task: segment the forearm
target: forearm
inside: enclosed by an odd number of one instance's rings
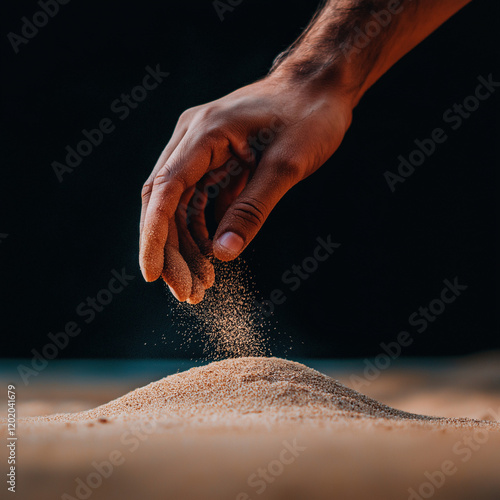
[[[286,51],[277,58],[270,73],[275,78],[293,78],[300,82],[304,82],[341,89],[353,108],[367,89],[396,62],[471,0],[328,0],[323,7],[318,11],[309,25],[296,42]]]

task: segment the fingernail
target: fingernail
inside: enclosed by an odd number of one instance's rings
[[[168,289],[169,288],[171,292],[178,301],[181,301],[179,296],[178,295],[170,285],[168,285]]]
[[[239,253],[243,248],[244,244],[244,240],[238,235],[232,232],[226,232],[217,240],[217,244],[221,247],[227,252],[234,255]]]

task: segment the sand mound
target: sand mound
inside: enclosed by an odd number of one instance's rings
[[[77,413],[19,419],[23,448],[23,481],[19,483],[21,498],[43,500],[58,498],[124,499],[129,498],[167,498],[187,500],[233,500],[237,498],[297,499],[308,498],[321,500],[335,498],[391,500],[428,497],[432,478],[447,482],[439,492],[440,500],[499,499],[498,458],[500,447],[500,422],[426,417],[395,410],[346,387],[335,380],[298,363],[275,358],[240,358],[220,361],[163,378],[92,410]]]
[[[434,420],[432,417],[425,417],[396,410],[352,390],[333,379],[299,363],[278,358],[248,357],[219,361],[170,376],[133,391],[109,403],[85,412],[47,417],[51,420],[76,421],[138,415],[174,416],[185,420],[190,418],[207,419],[223,424],[236,419],[251,415],[283,421],[290,420],[322,420],[341,417],[358,418],[365,417],[374,418]]]
[[[20,419],[19,431],[23,434],[23,499],[51,500],[55,498],[81,498],[86,486],[93,499],[157,498],[219,500],[241,498],[260,498],[263,486],[266,491],[262,498],[292,500],[306,498],[325,500],[333,498],[387,500],[409,498],[410,487],[428,498],[431,477],[447,481],[438,498],[449,500],[499,498],[498,453],[500,446],[500,422],[426,417],[395,410],[342,385],[338,381],[298,363],[274,358],[240,358],[221,361],[166,377],[89,411],[45,417]],[[444,474],[444,463],[455,467],[452,477]]]
[[[333,423],[361,420],[403,422],[421,425],[432,424],[468,427],[479,425],[480,421],[469,419],[452,419],[419,415],[394,409],[343,385],[339,382],[299,363],[277,358],[247,357],[219,361],[166,377],[94,409],[76,413],[24,419],[33,423],[56,422],[84,422],[92,420],[102,423],[107,423],[113,420],[148,420],[160,423],[165,427],[193,426],[210,428],[214,426],[226,428],[241,428],[263,425],[267,427],[288,424],[305,423],[323,426]],[[500,423],[481,423],[498,428]]]

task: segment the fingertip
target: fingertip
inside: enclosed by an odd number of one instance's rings
[[[160,256],[160,258],[149,255],[140,254],[140,263],[139,261],[141,272],[146,282],[152,282],[157,280],[161,276],[163,267],[163,257]]]
[[[174,297],[180,302],[186,302],[190,295],[191,290],[191,286],[187,287],[188,286],[179,286],[179,284],[170,284],[171,282],[167,276],[163,272],[162,277]]]
[[[214,255],[219,261],[226,262],[231,261],[237,258],[238,256],[239,255],[230,254],[225,251],[226,250],[220,249],[220,250],[215,248],[215,245],[214,248]]]
[[[157,275],[155,274],[147,273],[146,271],[142,270],[142,274],[145,281],[148,282],[153,282],[157,280],[159,278],[161,274]]]
[[[164,265],[164,246],[158,247],[158,244],[151,238],[148,239],[143,231],[141,235],[139,249],[139,263],[142,274],[146,282],[152,282],[157,280],[161,276]],[[156,250],[161,247],[161,250]]]
[[[214,284],[215,280],[215,272],[213,264],[204,256],[200,256],[195,262],[196,266],[192,269],[197,278],[199,279],[204,289],[208,289]]]
[[[172,294],[178,301],[182,302],[185,300],[181,300],[181,299],[174,289],[167,283],[167,285],[169,289]]]
[[[239,235],[231,231],[227,231],[215,240],[213,247],[215,257],[222,261],[228,261],[233,260],[239,256],[244,247],[245,242],[243,238]]]
[[[205,289],[208,289],[212,287],[215,281],[215,271],[213,266],[211,262],[210,265],[209,269],[207,270],[207,274],[206,274],[204,283]]]
[[[187,301],[188,303],[193,305],[199,303],[204,299],[205,289],[201,281],[196,275],[192,274],[191,276],[192,280],[192,286],[191,293]]]
[[[168,245],[165,249],[165,265],[162,274],[163,279],[169,287],[176,299],[184,303],[190,296],[192,287],[192,281],[191,274],[187,265],[177,249]]]

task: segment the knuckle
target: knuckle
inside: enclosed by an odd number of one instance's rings
[[[221,113],[221,108],[217,105],[212,103],[202,106],[198,111],[198,112],[201,118],[206,121],[216,121],[218,117],[219,117]]]
[[[152,182],[148,180],[143,186],[142,188],[141,195],[142,198],[148,197],[151,193],[153,188],[153,184]]]
[[[208,127],[207,127],[203,134],[205,140],[212,142],[220,141],[220,140],[225,138],[225,134],[223,130],[220,126],[213,125]]]
[[[166,169],[162,169],[156,176],[153,182],[153,187],[156,188],[164,184],[169,181],[170,174],[169,173]]]
[[[193,118],[196,113],[197,108],[193,107],[189,108],[182,112],[179,118],[178,122],[181,124],[189,122]]]
[[[218,105],[212,104],[200,106],[196,110],[191,131],[193,135],[194,140],[208,148],[210,148],[223,142],[227,142],[232,126],[228,116],[227,110]]]
[[[220,148],[228,142],[227,135],[223,127],[211,124],[201,127],[200,126],[200,130],[194,138],[195,142],[208,151],[213,151]]]
[[[233,214],[234,218],[245,225],[249,224],[256,227],[261,227],[267,217],[267,209],[264,203],[254,198],[247,198],[243,200],[240,200],[234,209]]]
[[[164,168],[158,173],[153,182],[153,188],[156,189],[165,187],[168,183],[170,189],[177,191],[181,194],[186,190],[186,186],[181,176],[175,176],[168,168]]]
[[[198,111],[198,116],[203,129],[209,133],[219,134],[228,124],[230,120],[228,110],[218,105],[211,104],[203,107]]]
[[[297,181],[300,177],[302,172],[302,166],[298,160],[292,158],[288,158],[279,162],[276,166],[276,169],[279,176],[293,182]]]

